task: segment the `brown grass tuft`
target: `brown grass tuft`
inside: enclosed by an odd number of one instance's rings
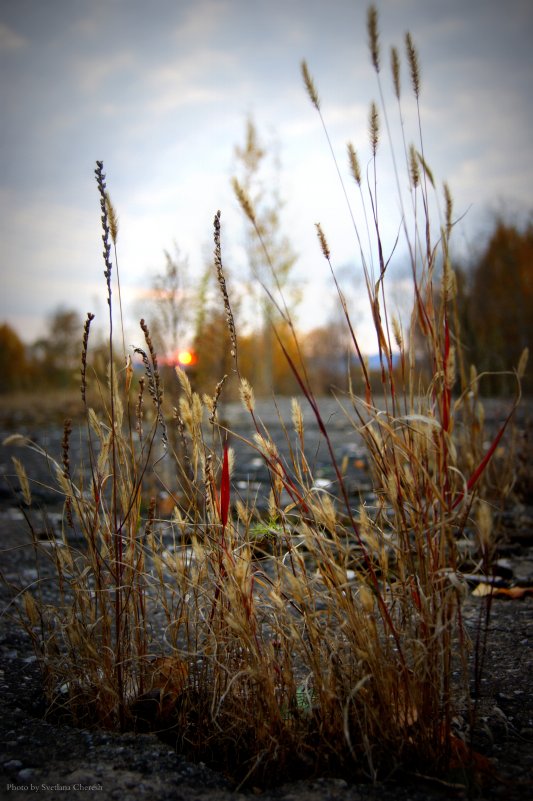
[[[216,410],[227,382],[224,375],[211,396],[197,393],[193,374],[179,368],[164,395],[156,351],[146,322],[140,321],[146,349],[135,347],[145,372],[138,380],[130,364],[119,384],[113,358],[112,287],[109,235],[113,236],[102,162],[97,162],[109,321],[109,368],[107,384],[98,384],[94,408],[87,400],[90,314],[83,330],[81,356],[82,396],[86,420],[82,458],[75,464],[67,422],[60,453],[54,458],[35,443],[11,437],[45,459],[65,508],[61,533],[44,547],[31,527],[31,541],[39,560],[48,560],[56,580],[57,602],[44,602],[37,585],[18,595],[21,616],[36,646],[51,708],[66,710],[74,722],[114,728],[166,732],[181,753],[225,771],[237,784],[262,785],[305,776],[331,775],[376,781],[400,767],[445,776],[457,754],[457,730],[466,740],[475,722],[462,605],[467,586],[461,571],[464,540],[477,555],[481,572],[489,573],[493,541],[488,465],[503,436],[508,420],[487,447],[477,371],[465,369],[454,312],[455,278],[449,260],[449,237],[453,229],[451,196],[446,188],[446,224],[432,226],[428,191],[436,185],[424,155],[406,148],[406,177],[417,190],[412,220],[400,219],[411,260],[413,308],[409,330],[389,313],[388,268],[378,214],[376,165],[380,128],[378,106],[372,102],[369,121],[374,180],[364,190],[355,149],[348,145],[349,166],[363,204],[364,237],[352,220],[380,356],[377,388],[373,386],[346,300],[337,282],[327,241],[319,223],[315,229],[340,299],[349,345],[363,375],[363,398],[352,389],[338,402],[353,446],[364,449],[356,464],[372,491],[351,488],[347,468],[352,457],[340,458],[305,371],[276,327],[275,337],[302,395],[292,401],[289,425],[280,416],[276,437],[258,418],[252,386],[239,374],[236,326],[222,262],[220,211],[214,217],[214,268],[222,296],[241,399],[251,418],[253,436],[238,435],[267,479],[260,509],[234,478],[235,459],[226,422],[220,421]],[[372,5],[367,19],[373,69],[379,72],[377,13]],[[418,99],[420,79],[417,55],[409,35],[406,41],[413,88]],[[31,505],[31,483],[20,460],[14,463],[25,505]],[[237,182],[234,187],[244,212],[262,239],[250,199]],[[302,72],[307,92],[323,123],[317,91],[304,61]],[[318,446],[328,459],[326,482],[313,468]],[[297,346],[295,328],[285,305],[281,316]],[[313,437],[306,435],[303,404],[314,419]],[[397,53],[392,65],[396,97],[400,98]],[[516,372],[525,371],[526,354]],[[464,766],[472,754],[464,747]]]

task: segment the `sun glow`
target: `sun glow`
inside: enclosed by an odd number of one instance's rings
[[[184,349],[173,351],[159,358],[159,363],[165,365],[173,367],[177,365],[184,367],[191,367],[197,363],[197,357],[194,350]]]
[[[178,363],[183,366],[189,366],[195,363],[196,360],[193,352],[189,350],[182,350],[178,352],[177,359]]]

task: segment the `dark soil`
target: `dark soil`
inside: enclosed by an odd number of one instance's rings
[[[285,801],[351,801],[373,799],[414,801],[468,798],[462,776],[451,776],[446,784],[413,775],[396,776],[380,786],[350,785],[340,778],[302,781],[261,792],[261,787],[246,793],[232,791],[230,782],[204,765],[191,765],[153,735],[121,735],[57,725],[47,720],[40,673],[29,639],[6,613],[0,619],[0,685],[2,693],[2,743],[0,747],[0,797],[25,799],[37,795],[45,799],[86,798],[88,793],[101,800],[147,798],[155,801],[189,799],[212,801],[247,798],[256,794],[265,799]],[[484,670],[478,700],[478,730],[475,740],[475,750],[490,759],[490,768],[483,764],[485,788],[475,788],[474,797],[523,801],[533,795],[533,597],[518,600],[493,599]],[[15,573],[31,581],[32,555],[22,544],[26,539],[23,524],[5,513],[1,516],[0,535],[4,544],[11,547],[2,554],[3,573],[11,578]],[[533,586],[533,548],[509,540],[502,546],[510,560],[515,579]],[[466,625],[475,633],[482,599],[469,598],[465,606]],[[531,533],[531,519],[523,521]],[[7,592],[2,588],[3,600],[7,602]],[[518,528],[524,541],[526,530]]]
[[[30,640],[9,615],[10,591],[1,583],[0,592],[0,687],[1,691],[0,798],[23,799],[37,797],[53,801],[74,798],[131,801],[146,799],[152,801],[200,799],[207,801],[236,801],[258,797],[268,801],[445,801],[470,798],[491,800],[525,801],[533,796],[533,596],[516,599],[493,598],[483,674],[477,693],[477,726],[473,742],[477,767],[467,776],[450,774],[445,781],[411,773],[406,775],[396,774],[380,784],[351,784],[340,778],[322,778],[286,784],[268,789],[257,787],[244,792],[233,790],[230,780],[203,764],[190,763],[153,735],[112,734],[55,723],[48,716],[39,669]],[[517,502],[506,516],[498,553],[508,560],[507,570],[512,583],[533,587],[533,508]],[[6,496],[0,499],[1,570],[6,579],[26,587],[35,579],[32,553],[22,515]],[[469,597],[464,604],[465,624],[475,639],[486,599]]]

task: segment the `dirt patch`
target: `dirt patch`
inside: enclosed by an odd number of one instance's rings
[[[483,675],[477,696],[478,722],[474,743],[486,787],[465,786],[465,775],[450,774],[445,783],[414,775],[396,775],[378,786],[350,784],[339,778],[321,778],[288,784],[272,789],[254,788],[245,793],[235,791],[227,778],[202,764],[191,764],[152,735],[121,735],[75,728],[47,721],[40,672],[29,640],[5,613],[0,619],[0,647],[3,739],[0,749],[0,797],[24,799],[37,797],[55,800],[70,798],[120,799],[124,801],[148,798],[154,801],[189,799],[216,801],[260,797],[268,801],[372,801],[416,801],[474,797],[522,801],[533,792],[533,597],[518,600],[493,599]],[[0,513],[0,534],[3,543],[2,570],[10,579],[20,575],[28,584],[32,578],[32,557],[23,523],[12,509]],[[523,584],[533,583],[533,548],[528,544],[531,534],[531,514],[525,509],[515,509],[511,519],[515,524],[501,546],[513,576]],[[474,639],[478,630],[482,600],[470,596],[465,605],[465,624]],[[8,601],[8,591],[2,586],[3,607]]]

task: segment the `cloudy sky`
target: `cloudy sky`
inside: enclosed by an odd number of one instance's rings
[[[299,64],[305,57],[317,83],[330,136],[346,180],[345,146],[351,139],[366,165],[368,106],[379,96],[366,45],[366,3],[359,0],[13,0],[0,0],[1,129],[0,201],[1,271],[0,315],[28,342],[45,330],[46,318],[59,304],[105,315],[98,200],[93,173],[95,159],[104,159],[110,192],[120,217],[119,257],[125,304],[132,324],[153,273],[164,266],[163,252],[176,242],[189,259],[192,275],[199,275],[210,248],[213,212],[222,209],[225,260],[234,282],[246,274],[243,221],[231,193],[230,178],[236,167],[234,147],[243,141],[246,118],[252,114],[263,141],[278,150],[281,167],[278,186],[286,202],[283,226],[299,256],[294,275],[306,294],[299,318],[305,326],[324,319],[331,306],[327,267],[317,247],[314,222],[323,222],[336,265],[344,275],[357,268],[357,245],[320,122],[303,89]],[[468,251],[483,237],[490,209],[506,209],[521,216],[533,209],[533,167],[531,157],[533,49],[533,6],[529,0],[380,0],[378,6],[383,54],[383,86],[389,98],[388,48],[395,43],[403,50],[404,31],[411,30],[422,64],[421,108],[426,158],[438,180],[450,183],[458,214],[468,213],[456,232],[456,248]],[[381,218],[385,237],[393,237],[399,224],[397,196],[384,141],[380,190]],[[402,67],[407,138],[416,136],[407,71]],[[396,107],[390,103],[390,124],[396,128]]]

